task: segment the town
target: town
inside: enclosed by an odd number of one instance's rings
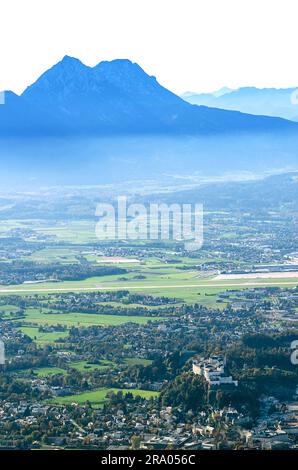
[[[210,200],[210,209],[205,216],[204,243],[199,251],[187,251],[180,241],[98,241],[94,235],[95,219],[86,209],[94,204],[95,194],[90,190],[85,194],[68,196],[67,204],[55,193],[47,201],[48,217],[41,214],[38,196],[26,196],[23,212],[29,207],[33,220],[16,219],[13,202],[3,208],[0,232],[0,368],[0,449],[121,449],[184,449],[188,450],[249,449],[298,449],[298,368],[292,358],[298,336],[297,226],[294,205],[277,206],[272,213],[272,199],[264,199],[261,213],[254,200],[247,200],[249,214],[236,211],[232,199],[224,212],[219,201]]]

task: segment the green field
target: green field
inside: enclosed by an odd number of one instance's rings
[[[20,328],[21,331],[28,336],[37,343],[42,344],[47,344],[55,342],[62,338],[65,338],[68,334],[68,332],[46,332],[46,333],[38,331],[38,327],[27,327],[25,326]]]
[[[30,256],[23,259],[34,261],[40,263],[56,263],[58,262],[64,264],[76,263],[78,262],[76,258],[80,253],[79,248],[77,251],[73,248],[56,247],[54,248],[45,248],[41,250],[37,251]]]
[[[151,397],[155,397],[159,395],[158,392],[142,390],[134,389],[127,389],[105,388],[101,388],[96,390],[79,394],[62,397],[55,397],[55,399],[51,400],[51,403],[59,405],[65,405],[75,403],[82,405],[89,401],[91,404],[99,407],[103,405],[104,402],[108,401],[107,394],[112,392],[116,393],[120,391],[124,394],[130,393],[135,396],[139,396],[143,398],[149,399]]]
[[[95,221],[83,220],[55,221],[55,224],[49,220],[35,219],[3,219],[0,229],[0,234],[4,236],[11,230],[17,229],[34,230],[35,233],[41,235],[50,236],[53,240],[73,243],[91,243],[96,241],[95,230]]]
[[[0,316],[3,313],[14,313],[18,311],[20,309],[16,306],[12,305],[0,305]]]
[[[82,360],[77,362],[72,362],[68,364],[68,367],[75,369],[81,372],[85,372],[97,370],[105,370],[109,368],[114,367],[114,363],[110,361],[106,360],[100,360],[100,364],[97,364],[89,363],[86,361]]]
[[[41,367],[43,368],[38,368],[33,370],[34,374],[35,374],[39,377],[45,377],[49,375],[58,374],[65,374],[66,372],[65,370],[60,368],[54,367]]]
[[[165,318],[159,317],[129,316],[93,314],[77,313],[55,313],[51,314],[47,313],[47,309],[38,309],[30,308],[25,311],[25,317],[24,322],[31,323],[35,325],[55,325],[60,324],[68,327],[75,326],[79,326],[102,325],[102,326],[117,325],[123,324],[128,322],[132,322],[140,324],[145,324],[149,321],[163,320]],[[56,333],[41,333],[44,337],[40,337],[40,341],[49,342],[67,335],[67,333],[54,332]],[[35,335],[37,328],[29,328],[26,334],[33,335]]]

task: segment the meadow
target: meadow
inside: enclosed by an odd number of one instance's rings
[[[61,374],[65,374],[66,372],[65,370],[57,367],[40,367],[42,368],[33,369],[33,373],[37,375],[37,377],[47,377],[48,375]]]
[[[25,316],[24,323],[30,323],[38,326],[41,325],[55,325],[59,324],[67,327],[68,328],[72,326],[89,326],[93,325],[108,326],[118,325],[130,322],[141,324],[145,324],[149,321],[163,320],[165,318],[159,317],[129,316],[119,315],[88,314],[84,313],[48,313],[47,309],[40,309],[28,308],[25,312]],[[36,336],[40,341],[44,340],[44,342],[57,340],[63,336],[63,333],[59,332],[51,333],[44,333],[39,336],[38,333],[37,328],[30,327],[27,331],[31,337]],[[22,328],[26,328],[25,324]]]
[[[158,396],[160,394],[157,392],[144,390],[132,389],[103,388],[102,388],[96,390],[68,396],[60,397],[55,397],[50,403],[58,405],[69,405],[73,403],[77,403],[79,405],[84,405],[88,401],[92,405],[96,407],[101,407],[104,403],[108,401],[107,395],[111,393],[116,393],[120,391],[124,394],[130,393],[134,396],[139,396],[143,398],[147,399]]]
[[[104,360],[100,360],[100,364],[88,363],[90,362],[86,361],[82,360],[82,361],[71,362],[68,364],[68,368],[76,369],[77,370],[81,372],[91,371],[98,370],[106,370],[106,369],[114,367],[114,363],[112,361]]]
[[[68,334],[68,332],[40,332],[38,327],[34,327],[24,326],[19,328],[22,332],[28,336],[38,344],[43,345],[48,344],[59,341],[59,339],[65,338]]]

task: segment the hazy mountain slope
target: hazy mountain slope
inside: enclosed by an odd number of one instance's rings
[[[203,105],[223,109],[234,110],[257,115],[278,116],[287,119],[296,120],[298,116],[298,106],[292,102],[292,94],[295,92],[296,88],[282,89],[278,89],[270,88],[260,89],[252,87],[245,87],[238,90],[230,91],[217,95],[217,93],[209,94],[198,94],[189,92],[181,95],[183,99],[192,104]]]
[[[226,210],[239,208],[242,212],[245,209],[256,209],[259,213],[263,208],[275,210],[287,207],[295,210],[298,199],[298,173],[291,173],[272,176],[263,179],[248,181],[206,184],[190,190],[178,191],[166,194],[161,194],[152,196],[153,202],[180,203],[203,203],[206,211],[206,209],[221,209]]]

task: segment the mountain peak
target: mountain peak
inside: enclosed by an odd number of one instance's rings
[[[220,97],[230,93],[234,91],[235,91],[235,90],[228,87],[222,87],[222,88],[212,93],[216,97]]]
[[[82,63],[79,59],[68,55],[65,55],[60,62],[69,63]]]
[[[78,73],[90,68],[83,64],[79,59],[66,55],[63,58],[43,74],[41,76],[38,80],[39,81],[46,77],[51,79],[57,77],[61,74],[70,76],[77,72]]]
[[[155,77],[150,76],[143,70],[141,66],[128,59],[116,59],[111,61],[103,61],[99,63],[93,68],[94,74],[98,80],[102,80],[107,82],[112,86],[121,89],[125,92],[133,94],[145,93],[155,91],[157,86],[158,86]]]
[[[115,59],[111,61],[103,61],[97,64],[94,68],[95,71],[106,74],[107,75],[116,73],[125,76],[136,76],[140,77],[141,76],[149,78],[153,78],[148,75],[137,63],[135,63],[128,59]]]
[[[112,66],[117,66],[121,67],[122,66],[126,67],[135,66],[139,64],[134,63],[129,59],[114,59],[110,61],[100,61],[98,65],[104,64],[104,65],[108,64]]]
[[[87,66],[82,63],[79,59],[66,55],[60,60],[60,61],[53,66],[50,70],[54,70],[59,68],[67,70],[67,69],[74,70],[80,70],[88,68]]]
[[[46,95],[44,94],[54,93],[56,94],[64,91],[71,90],[77,82],[81,83],[85,81],[86,74],[91,68],[83,64],[79,59],[65,55],[62,59],[39,77],[36,82],[31,85],[24,91],[23,96],[26,98],[30,98],[37,91],[36,103],[38,106],[38,101],[42,100],[39,94]]]

